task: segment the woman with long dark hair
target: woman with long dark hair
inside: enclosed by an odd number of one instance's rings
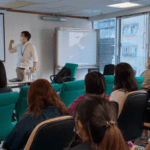
[[[118,102],[119,106],[121,103],[122,99],[125,94],[129,92],[138,90],[138,84],[135,78],[135,75],[133,70],[131,66],[127,63],[121,63],[115,66],[114,74],[115,78],[113,91],[110,96],[110,100],[114,100],[114,101]]]
[[[81,101],[84,98],[90,96],[92,94],[100,95],[101,96],[109,100],[109,97],[105,94],[106,90],[106,82],[104,76],[104,75],[99,72],[91,72],[87,74],[86,73],[85,80],[85,94],[79,97],[69,106],[68,111],[70,116],[72,116],[76,106],[80,100]]]
[[[23,117],[19,120],[13,130],[7,137],[4,142],[3,147],[4,148],[11,150],[22,150],[26,144],[27,141],[31,133],[36,126],[37,125],[43,121],[53,118],[62,116],[63,115],[67,114],[67,110],[65,105],[60,99],[58,95],[54,90],[50,83],[47,80],[43,79],[39,79],[31,83],[28,93],[27,99],[28,107],[27,111],[25,112]]]
[[[75,123],[75,133],[76,131],[74,138],[67,148],[63,149],[66,150],[129,150],[129,149],[125,141],[119,128],[118,128],[116,120],[117,120],[117,114],[111,102],[100,96],[96,95],[92,95],[83,99],[77,105],[73,116]],[[74,147],[72,147],[76,135],[78,135],[81,139],[81,143],[77,145]]]
[[[0,59],[0,93],[3,93],[12,92],[12,89],[11,88],[7,86],[7,79],[5,67],[2,61]]]

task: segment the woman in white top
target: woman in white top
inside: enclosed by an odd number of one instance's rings
[[[118,102],[119,106],[121,103],[122,99],[125,94],[129,92],[138,90],[138,84],[136,80],[134,74],[135,76],[135,74],[131,66],[127,63],[121,63],[115,66],[114,74],[115,78],[113,91],[110,96],[110,100]]]

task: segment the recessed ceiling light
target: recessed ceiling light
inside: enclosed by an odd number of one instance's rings
[[[126,8],[140,6],[141,4],[134,3],[128,2],[124,2],[126,3],[121,3],[110,5],[106,5],[109,7],[122,8]]]

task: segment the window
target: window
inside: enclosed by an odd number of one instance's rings
[[[120,30],[121,28],[121,37],[119,40],[120,44],[121,43],[119,51],[120,51],[120,61],[117,63],[121,62],[125,62],[129,63],[136,72],[136,76],[140,76],[142,73],[142,72],[146,70],[145,65],[148,56],[147,55],[147,49],[148,37],[147,39],[148,33],[148,16],[146,13],[145,15],[141,15],[132,17],[128,17],[124,18],[122,17],[120,21],[121,25]]]
[[[99,57],[99,64],[100,72],[103,73],[104,67],[107,64],[115,64],[116,58],[116,49],[115,45],[116,41],[115,38],[116,40],[116,19],[113,18],[113,19],[100,20],[96,21],[93,22],[93,28],[95,29],[99,29],[100,31],[100,47],[99,52],[100,56]]]

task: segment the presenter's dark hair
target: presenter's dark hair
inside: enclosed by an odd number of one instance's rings
[[[49,82],[48,80],[44,79],[38,79],[31,83],[28,93],[27,97],[28,107],[28,111],[24,114],[30,114],[34,115],[38,118],[41,114],[42,109],[43,109],[49,106],[56,106],[61,114],[68,114],[67,109],[65,105],[61,100],[58,95],[55,91],[52,86]]]
[[[115,71],[115,78],[113,91],[116,90],[121,89],[126,92],[129,92],[138,90],[138,83],[135,78],[135,74],[131,66],[132,65],[130,65],[127,63],[121,63],[115,66],[115,68],[114,73]]]
[[[86,94],[96,94],[100,95],[105,93],[106,91],[106,82],[104,76],[104,75],[99,72],[92,72],[88,73],[85,77],[85,84]]]
[[[25,37],[29,38],[28,39],[28,42],[30,40],[31,36],[31,34],[27,31],[23,31],[20,33],[24,33]]]
[[[5,67],[2,61],[0,59],[0,88],[5,88],[7,85],[7,80]]]

